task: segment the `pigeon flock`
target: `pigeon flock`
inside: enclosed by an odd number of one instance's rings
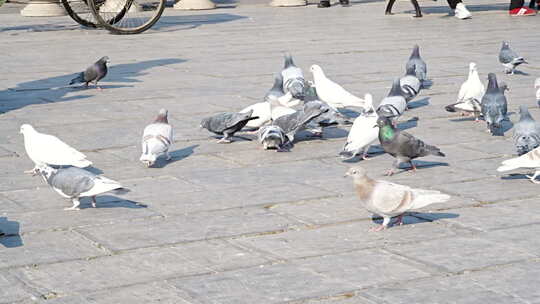
[[[306,130],[314,137],[323,137],[324,128],[335,125],[352,124],[349,134],[339,155],[345,159],[350,160],[358,156],[364,160],[368,160],[370,146],[377,144],[395,159],[386,175],[393,175],[402,163],[408,164],[413,172],[417,169],[412,160],[430,155],[446,157],[441,150],[398,128],[397,123],[404,112],[409,110],[408,103],[429,86],[426,62],[421,58],[419,46],[415,45],[406,66],[404,75],[394,79],[389,93],[375,107],[372,94],[366,93],[362,99],[329,78],[318,64],[309,67],[314,81],[307,81],[301,68],[296,66],[291,55],[287,54],[283,68],[275,75],[273,85],[261,101],[236,112],[217,113],[201,120],[200,127],[222,137],[216,142],[221,144],[232,143],[238,132],[247,132],[257,135],[257,140],[264,150],[274,149],[278,152],[290,152],[299,138],[297,133]],[[28,157],[34,162],[35,168],[24,172],[41,176],[47,184],[62,196],[71,200],[74,205],[65,210],[78,210],[81,197],[91,197],[92,207],[96,207],[96,195],[111,191],[127,191],[117,182],[84,169],[93,164],[85,155],[54,136],[41,133],[28,124],[23,124],[20,129]],[[405,212],[449,200],[450,196],[437,191],[417,189],[381,180],[371,179],[364,168],[355,165],[347,171],[346,176],[351,176],[359,199],[367,210],[383,217],[383,224],[371,230],[378,231],[388,228],[392,217],[397,216],[397,224],[401,224]],[[454,112],[473,117],[478,123],[482,118],[486,123],[487,131],[494,135],[504,135],[503,123],[508,119],[508,103],[504,92],[509,88],[503,83],[498,83],[495,73],[489,73],[487,87],[482,83],[476,63],[470,63],[467,80],[461,85],[456,102],[445,107],[448,112]],[[504,161],[497,171],[502,172],[522,168],[536,169],[535,173],[529,177],[533,183],[540,183],[535,179],[540,173],[540,124],[533,119],[525,105],[520,106],[520,120],[515,124],[512,138],[518,157]],[[155,120],[143,129],[140,162],[147,167],[152,167],[160,156],[170,161],[169,149],[173,143],[173,127],[169,123],[167,109],[160,109]],[[107,75],[107,63],[109,58],[105,56],[79,74],[70,84],[83,83],[86,88],[90,82],[96,84]],[[527,62],[515,53],[505,40],[499,52],[499,62],[503,65],[505,73],[515,74],[519,65]],[[540,77],[535,81],[536,99],[540,105]],[[345,113],[344,108],[353,108],[359,115],[354,118]]]

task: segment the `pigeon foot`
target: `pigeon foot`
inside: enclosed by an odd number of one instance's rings
[[[97,202],[95,196],[94,196],[90,199],[92,199],[92,207],[95,208],[96,208]]]
[[[81,209],[78,207],[67,207],[65,208],[64,209],[64,210],[69,211],[78,211]]]
[[[402,215],[399,215],[395,224],[393,224],[399,226],[403,225],[403,220],[404,214],[400,214]]]
[[[221,139],[216,142],[219,144],[228,144],[232,143],[232,140],[224,138]]]

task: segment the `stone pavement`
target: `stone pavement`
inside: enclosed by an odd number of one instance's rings
[[[348,8],[318,9],[314,6],[287,9],[227,2],[217,11],[181,12],[168,9],[154,29],[137,36],[113,36],[104,31],[81,29],[67,17],[37,19],[20,17],[13,3],[1,9],[0,40],[0,228],[9,235],[0,239],[0,303],[191,303],[540,303],[540,240],[539,188],[520,175],[500,175],[495,170],[501,161],[512,156],[511,130],[503,137],[491,137],[483,126],[445,112],[443,106],[455,100],[459,86],[467,74],[469,61],[477,61],[482,80],[492,71],[509,84],[509,110],[515,112],[520,104],[528,104],[534,117],[540,118],[534,98],[533,81],[540,75],[538,26],[540,17],[509,18],[504,10],[508,2],[479,0],[467,2],[475,18],[462,22],[446,15],[446,2],[422,2],[425,18],[411,19],[411,4],[398,1],[395,16],[383,16],[383,1],[361,1]],[[319,63],[329,76],[360,96],[370,91],[378,102],[387,93],[393,78],[401,74],[413,44],[420,43],[434,86],[422,92],[403,121],[417,115],[419,122],[400,125],[427,142],[440,146],[447,158],[425,158],[418,162],[426,166],[414,174],[404,173],[388,178],[381,176],[393,160],[387,155],[376,155],[372,160],[360,162],[373,176],[412,186],[437,189],[452,195],[452,200],[406,216],[406,225],[378,233],[367,232],[378,220],[361,208],[354,195],[352,181],[341,176],[352,165],[337,157],[347,135],[347,128],[328,128],[324,140],[301,140],[289,154],[261,150],[256,142],[241,140],[229,145],[220,145],[197,125],[202,117],[216,112],[238,110],[261,99],[272,84],[272,74],[281,68],[283,52],[290,51],[309,77],[308,66]],[[84,152],[95,165],[94,171],[121,182],[133,191],[123,196],[102,195],[95,210],[86,199],[80,212],[62,211],[71,204],[47,187],[40,178],[22,174],[33,165],[25,154],[19,126],[29,122],[40,131],[55,135]],[[138,162],[141,132],[160,107],[168,108],[176,130],[172,162],[148,169]],[[62,88],[73,75],[104,54],[113,60],[102,91]],[[530,75],[504,76],[496,58],[502,39],[509,39],[513,48],[532,63],[520,69]]]

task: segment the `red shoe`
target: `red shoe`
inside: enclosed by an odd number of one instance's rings
[[[536,15],[536,10],[524,7],[520,8],[516,8],[509,11],[509,15],[512,16],[529,16]]]

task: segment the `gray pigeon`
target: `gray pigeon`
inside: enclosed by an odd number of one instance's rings
[[[168,111],[165,109],[161,109],[153,123],[146,126],[143,133],[142,142],[142,154],[139,160],[148,167],[152,166],[156,161],[159,156],[165,154],[168,161],[172,158],[168,152],[173,140],[173,131],[171,126],[168,121]]]
[[[235,133],[239,131],[251,120],[258,119],[258,116],[252,116],[253,110],[251,110],[245,113],[232,113],[228,112],[217,114],[213,116],[205,118],[201,121],[201,127],[206,129],[209,131],[219,135],[224,135],[224,137],[219,140],[218,143],[230,143],[232,142],[231,138]]]
[[[271,149],[275,149],[279,152],[287,151],[285,144],[287,140],[284,132],[279,126],[275,125],[267,125],[269,126],[264,126],[259,129],[258,133],[258,137],[259,141],[263,146],[264,150]]]
[[[73,203],[72,207],[66,208],[63,210],[79,210],[80,201],[78,200],[82,197],[91,197],[92,201],[92,205],[95,209],[96,205],[95,196],[110,191],[123,188],[121,184],[105,177],[96,175],[86,170],[74,167],[55,169],[47,165],[41,164],[36,167],[36,172],[41,175],[46,182],[58,193],[63,197],[71,199]]]
[[[403,94],[400,84],[400,80],[396,78],[393,82],[392,87],[387,97],[384,98],[379,105],[376,111],[379,116],[390,118],[395,122],[399,116],[403,114],[407,108],[407,102]]]
[[[434,146],[428,145],[407,132],[401,131],[395,127],[393,125],[389,118],[383,117],[379,117],[375,127],[379,126],[379,140],[384,151],[396,158],[393,167],[398,170],[400,163],[407,162],[411,165],[413,171],[416,171],[416,167],[413,163],[412,160],[416,158],[431,155],[444,157],[446,155],[440,151],[440,149]],[[395,171],[391,168],[387,173],[387,175],[392,175]]]
[[[406,65],[406,70],[407,70],[412,67],[414,70],[417,77],[423,86],[424,83],[427,79],[427,66],[426,64],[420,56],[419,50],[419,46],[415,45],[413,49],[412,53]]]
[[[333,125],[337,125],[341,123],[344,123],[348,120],[343,115],[336,110],[332,108],[326,103],[322,101],[318,100],[312,100],[303,104],[311,103],[315,103],[319,104],[321,109],[324,112],[310,121],[307,127],[309,132],[310,132],[316,136],[322,137],[323,129],[324,127],[328,127]]]
[[[70,81],[69,85],[77,83],[85,83],[86,88],[90,82],[94,82],[96,88],[101,89],[99,86],[97,86],[98,81],[105,77],[108,71],[106,63],[110,60],[108,56],[104,56],[92,65],[82,72],[76,77]]]
[[[403,96],[404,96],[407,102],[408,102],[416,97],[420,91],[421,87],[421,81],[416,77],[415,72],[414,66],[409,66],[406,70],[406,74],[400,78],[399,83],[400,81],[400,86],[403,92]]]
[[[285,93],[283,90],[283,77],[280,73],[275,75],[274,79],[274,83],[272,87],[267,93],[264,98],[265,101],[268,101],[278,99],[285,95]]]
[[[305,129],[309,122],[329,110],[323,106],[322,103],[312,102],[307,102],[302,109],[293,113],[282,116],[273,121],[273,125],[279,126],[283,131],[286,134],[288,142],[292,143],[296,134],[297,133]]]
[[[286,93],[291,93],[292,97],[303,100],[305,93],[305,79],[302,70],[295,65],[291,55],[285,55],[285,60],[284,67],[281,72],[283,79],[283,91]]]
[[[499,61],[504,67],[504,72],[507,74],[514,74],[515,70],[515,68],[519,65],[523,63],[527,63],[524,58],[519,56],[512,49],[511,50],[507,41],[503,41],[502,46],[499,53]]]
[[[506,119],[507,111],[507,102],[506,98],[503,93],[503,91],[499,88],[496,77],[495,73],[488,73],[488,86],[484,95],[482,99],[481,106],[481,111],[486,122],[488,128],[492,135],[503,135],[502,125],[502,121]]]
[[[519,121],[514,126],[514,132],[513,136],[514,144],[516,148],[518,155],[522,155],[540,146],[540,125],[533,119],[525,105],[520,105],[520,117]]]

